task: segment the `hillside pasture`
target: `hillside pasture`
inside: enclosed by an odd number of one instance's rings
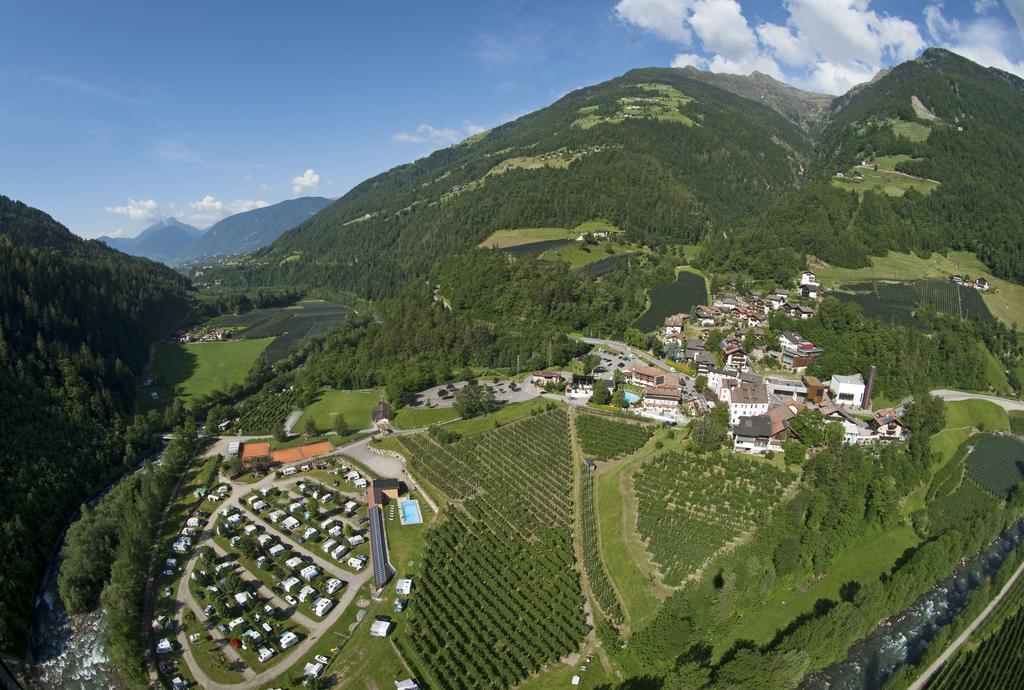
[[[1010,430],[1009,419],[1005,410],[997,404],[987,400],[963,400],[945,403],[947,429],[974,428],[989,432],[1001,431],[1006,432]]]
[[[696,273],[684,270],[679,272],[674,281],[658,287],[650,292],[650,306],[636,322],[636,327],[645,332],[651,331],[661,326],[665,317],[677,313],[689,313],[694,306],[707,303],[708,299],[707,286],[704,277]]]
[[[880,166],[878,171],[870,167],[858,166],[853,170],[862,175],[862,180],[852,178],[849,173],[845,178],[832,177],[832,184],[840,189],[856,191],[861,194],[869,190],[878,192],[897,197],[903,196],[906,192],[912,189],[926,195],[930,193],[941,184],[936,181],[912,176],[901,172],[884,170]]]
[[[581,234],[586,232],[607,231],[613,233],[623,232],[612,224],[602,220],[588,220],[573,228],[549,227],[535,227],[502,229],[493,232],[477,246],[481,248],[492,248],[501,249],[551,240],[562,240],[574,238]]]
[[[624,259],[619,257],[627,257],[637,253],[638,249],[634,244],[622,244],[605,240],[593,245],[583,242],[572,241],[542,252],[539,256],[542,260],[566,262],[573,270],[581,270],[596,263],[614,261],[612,268]]]
[[[931,132],[931,126],[918,122],[908,121],[900,119],[891,119],[889,123],[894,134],[914,142],[922,142],[926,140]]]
[[[1003,499],[1007,499],[1024,478],[1024,442],[1014,436],[1006,435],[987,434],[972,439],[972,447],[967,459],[967,468],[969,475],[983,487]]]

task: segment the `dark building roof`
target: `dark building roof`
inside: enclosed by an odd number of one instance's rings
[[[738,436],[756,438],[766,438],[772,436],[772,423],[770,418],[766,415],[757,415],[759,416],[741,417],[738,423],[733,428],[733,435]]]
[[[388,403],[384,401],[380,401],[373,409],[371,417],[373,422],[376,423],[384,419],[390,419],[390,407]]]
[[[394,575],[395,571],[388,559],[388,551],[382,511],[380,507],[369,508],[369,518],[371,558],[376,589],[382,589]]]
[[[396,490],[400,490],[400,486],[401,484],[399,480],[395,478],[379,478],[372,481],[373,487],[378,489],[385,490],[391,489]]]

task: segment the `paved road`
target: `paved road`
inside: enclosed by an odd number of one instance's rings
[[[996,596],[978,616],[928,668],[909,686],[909,690],[922,690],[929,681],[969,638],[1007,594],[1024,571],[1024,564],[1021,564]]]
[[[1017,410],[1024,411],[1024,401],[989,395],[942,389],[931,391],[931,395],[938,397],[949,402],[967,400],[984,400],[992,402],[1002,407],[1006,410]]]
[[[199,684],[208,690],[253,690],[267,684],[309,651],[316,642],[336,621],[352,602],[361,586],[372,576],[372,568],[353,574],[303,547],[290,538],[275,531],[278,537],[292,547],[292,552],[312,556],[321,570],[347,582],[340,598],[330,613],[322,621],[314,621],[297,612],[295,619],[307,629],[307,636],[297,645],[284,653],[287,657],[258,675],[248,667],[243,672],[244,681],[233,684],[217,683],[207,676],[192,654],[185,633],[181,630],[176,637],[183,651],[182,657]],[[205,618],[201,608],[193,598],[188,587],[189,578],[196,565],[200,546],[209,545],[221,556],[226,552],[212,540],[213,531],[207,528],[195,545],[178,586],[177,600],[191,608],[199,621]],[[273,484],[277,473],[273,473],[253,484],[232,483],[232,494],[219,506],[218,511],[229,506],[239,507],[251,520],[252,514],[247,512],[241,501],[242,495]],[[260,594],[284,611],[290,607],[260,582]],[[222,638],[217,640],[231,661],[240,659],[236,651]],[[300,481],[302,477],[294,477],[278,485],[287,488]],[[267,523],[261,518],[253,522]]]
[[[285,434],[292,434],[294,426],[302,416],[304,410],[296,410],[289,415],[284,424],[284,428]]]

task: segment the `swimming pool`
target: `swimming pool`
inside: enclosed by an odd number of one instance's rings
[[[416,500],[403,500],[399,502],[400,514],[400,521],[402,525],[413,524],[418,524],[422,523],[422,518],[418,501]]]
[[[640,395],[633,392],[627,391],[623,393],[625,401],[630,404],[634,404],[640,401]]]

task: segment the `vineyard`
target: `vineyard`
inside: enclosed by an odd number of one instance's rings
[[[1018,581],[985,622],[978,631],[983,639],[978,647],[957,653],[927,685],[927,690],[972,690],[976,688],[1020,688],[1024,677],[1024,656],[1020,651],[1024,643],[1024,581]]]
[[[599,460],[608,460],[634,452],[644,445],[653,433],[652,426],[611,420],[603,416],[592,414],[578,414],[576,422],[577,433],[583,452],[587,455]]]
[[[674,587],[705,566],[730,541],[754,529],[765,520],[780,501],[785,489],[794,479],[793,475],[765,463],[735,456],[701,456],[690,453],[667,453],[647,461],[635,477],[635,489],[639,502],[638,529],[655,561],[659,565],[666,584]]]
[[[967,467],[969,475],[982,486],[1003,499],[1007,499],[1024,477],[1024,443],[1012,436],[1006,435],[989,434],[976,437],[972,440],[973,448],[967,458]]]
[[[250,435],[271,434],[279,424],[283,424],[292,411],[300,408],[297,391],[293,389],[288,389],[277,393],[263,392],[246,400],[240,410],[240,414],[236,429],[238,433]]]
[[[843,291],[836,295],[841,299],[858,304],[867,315],[883,321],[918,327],[923,325],[912,315],[921,305],[929,305],[942,314],[977,320],[988,320],[993,318],[978,291],[960,286],[948,280],[940,279],[922,279],[912,282],[895,282],[877,281],[843,285]]]
[[[600,555],[597,520],[594,495],[594,477],[588,472],[582,478],[581,493],[583,562],[591,589],[601,610],[611,623],[618,625],[622,623],[623,616],[618,597],[612,585]]]
[[[350,312],[349,308],[339,304],[311,301],[304,301],[289,307],[260,309],[238,315],[215,319],[209,324],[239,330],[234,337],[245,339],[276,337],[263,355],[267,361],[273,362],[285,356],[292,347],[318,335],[324,335],[335,329]]]
[[[546,664],[576,650],[586,630],[582,617],[580,584],[573,566],[572,528],[572,468],[566,412],[555,409],[443,446],[424,434],[400,437],[412,471],[453,500],[439,526],[427,535],[423,570],[417,581],[417,596],[412,599],[406,635],[395,640],[420,672],[428,671],[434,688],[490,688],[514,686]]]
[[[650,307],[636,322],[636,327],[645,332],[651,331],[661,326],[665,317],[677,313],[688,313],[695,306],[707,303],[707,290],[705,280],[701,275],[688,271],[681,271],[674,282],[660,286],[650,291]]]

